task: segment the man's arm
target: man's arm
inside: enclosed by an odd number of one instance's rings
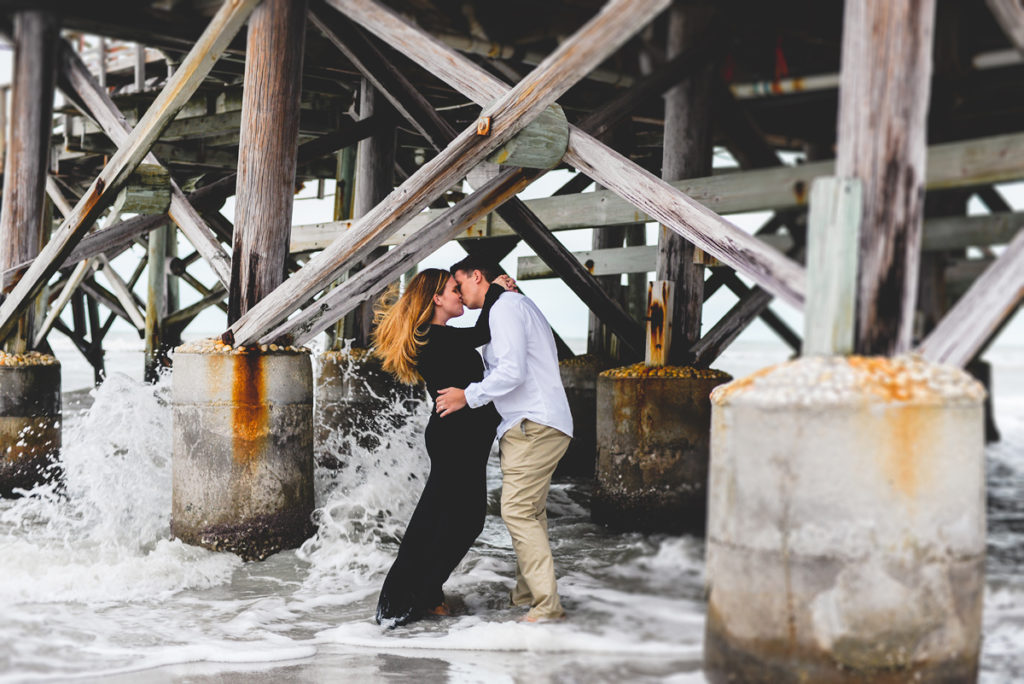
[[[437,412],[444,417],[468,404],[472,408],[480,407],[512,391],[522,383],[525,377],[527,352],[524,335],[525,325],[518,302],[492,310],[490,322],[491,332],[490,348],[496,359],[494,369],[480,382],[470,384],[466,389],[448,388],[440,390],[437,402]]]

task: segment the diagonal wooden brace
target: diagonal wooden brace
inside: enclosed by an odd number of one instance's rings
[[[113,156],[59,228],[0,307],[0,339],[6,339],[16,323],[18,315],[30,305],[34,296],[56,270],[94,222],[113,201],[130,174],[146,156],[160,134],[197,88],[257,4],[259,0],[229,0],[224,3],[165,87],[124,143]]]
[[[104,89],[100,87],[78,55],[66,41],[62,41],[59,56],[58,85],[83,109],[85,114],[93,118],[114,144],[120,147],[125,144],[133,131]],[[167,212],[211,268],[219,280],[226,285],[230,278],[230,256],[222,246],[211,229],[192,206],[179,186],[171,178],[170,183],[171,200]],[[145,157],[145,163],[158,165],[160,161],[151,153]]]
[[[716,258],[748,276],[767,291],[798,307],[802,306],[804,295],[804,271],[801,266],[769,247],[759,244],[757,240],[725,219],[705,208],[678,190],[609,148],[575,126],[570,126],[570,140],[564,160]],[[506,85],[474,63],[384,7],[370,0],[351,1],[327,0],[333,7],[343,7],[346,14],[386,42],[394,46],[444,81],[478,103],[488,102],[508,89]]]
[[[494,150],[514,136],[573,85],[632,36],[634,32],[668,6],[670,0],[612,0],[601,12],[564,43],[518,85],[507,91],[504,85],[498,98],[487,103],[481,115],[491,117],[490,135],[478,136],[474,125],[464,131],[440,154],[420,168],[382,202],[356,222],[348,233],[334,242],[238,320],[224,336],[236,344],[250,344],[279,323],[304,299],[327,286],[349,264],[363,257],[456,182]],[[334,3],[348,13],[349,7],[373,5],[365,0]],[[627,12],[631,21],[624,22],[620,19]]]

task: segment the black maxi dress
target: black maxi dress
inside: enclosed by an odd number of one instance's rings
[[[475,409],[467,407],[443,417],[432,413],[425,431],[425,441],[430,463],[430,473],[401,543],[398,554],[384,582],[376,610],[376,622],[391,621],[396,626],[418,619],[444,601],[442,586],[483,529],[486,512],[486,464],[500,418],[492,403]],[[417,366],[432,400],[436,400],[438,390],[449,387],[464,388],[483,379],[483,361],[475,349],[489,341],[489,310],[504,289],[493,284],[488,292],[477,323],[473,328],[458,328],[431,324],[425,343],[418,351]]]

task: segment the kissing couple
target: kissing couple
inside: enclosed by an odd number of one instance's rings
[[[553,559],[547,532],[546,502],[552,475],[572,439],[572,418],[560,375],[552,330],[537,305],[518,291],[513,280],[499,271],[496,265],[468,256],[449,270],[426,269],[414,276],[399,299],[377,311],[373,345],[384,369],[408,385],[423,381],[435,406],[424,433],[430,464],[429,476],[407,527],[396,558],[384,582],[376,610],[376,622],[397,626],[431,615],[451,615],[441,587],[483,529],[487,503],[486,466],[493,440],[498,436],[502,474],[501,515],[510,534],[517,561],[511,604],[530,608],[522,620],[529,622],[562,619],[565,615],[557,592]],[[464,307],[481,310],[473,328],[450,327],[446,322],[463,314]]]

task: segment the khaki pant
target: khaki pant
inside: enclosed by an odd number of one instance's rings
[[[503,475],[501,514],[510,534],[517,557],[516,574],[516,585],[511,597],[513,604],[520,606],[530,605],[529,618],[557,618],[564,615],[557,592],[553,561],[547,533],[546,501],[553,472],[570,444],[570,437],[555,429],[524,419],[519,425],[509,429],[500,439],[501,464]]]

